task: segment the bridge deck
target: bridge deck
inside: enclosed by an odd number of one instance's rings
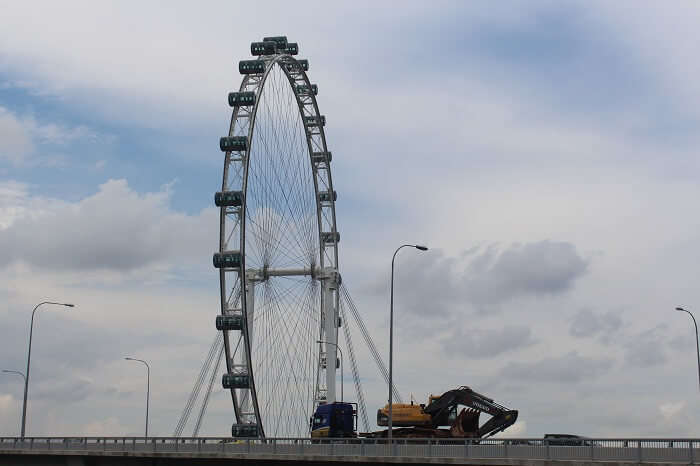
[[[544,464],[582,465],[586,464],[611,465],[635,463],[656,464],[695,464],[695,458],[700,458],[700,440],[682,439],[585,439],[574,445],[539,439],[437,440],[399,439],[392,446],[380,439],[337,439],[316,443],[308,439],[233,440],[229,438],[171,438],[83,437],[37,438],[0,438],[0,464],[11,458],[23,458],[33,463],[40,458],[54,457],[58,462],[41,464],[71,464],[64,462],[71,458],[83,465],[80,458],[90,458],[89,464],[113,464],[110,459],[121,458],[122,464],[139,464],[126,459],[158,459],[156,464],[179,464],[186,459],[189,464],[217,464],[242,462],[264,464],[299,462],[314,464],[335,463],[372,464],[387,463],[436,464],[468,464],[526,466],[538,466]]]

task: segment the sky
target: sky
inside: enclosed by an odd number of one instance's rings
[[[700,197],[700,63],[697,59],[699,6],[694,2],[540,1],[528,2],[370,2],[304,2],[291,9],[279,2],[47,2],[40,6],[4,1],[0,44],[0,368],[24,371],[31,309],[45,299],[77,304],[74,309],[46,306],[36,313],[27,435],[140,435],[143,428],[144,368],[122,359],[128,355],[151,363],[151,435],[171,435],[215,334],[213,320],[219,309],[218,273],[211,267],[211,253],[218,248],[218,214],[211,199],[221,183],[222,159],[217,143],[231,119],[226,94],[240,85],[237,61],[249,58],[249,42],[281,33],[299,43],[300,58],[307,58],[326,125],[337,203],[341,274],[381,354],[388,353],[389,275],[392,251],[403,242],[427,244],[429,252],[404,249],[396,259],[394,380],[404,399],[423,400],[464,384],[521,413],[507,435],[533,438],[555,432],[610,437],[697,436],[700,431],[694,333],[691,317],[673,308],[700,309],[696,268],[700,260],[700,222],[695,201]],[[0,435],[18,435],[21,414],[22,378],[0,373]],[[353,337],[370,418],[386,401],[386,387],[358,333]],[[234,417],[229,397],[216,386],[200,434],[227,436]]]

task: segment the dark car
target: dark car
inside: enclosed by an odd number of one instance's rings
[[[598,444],[592,441],[587,437],[571,434],[545,434],[544,438],[549,445],[564,446],[593,446]]]

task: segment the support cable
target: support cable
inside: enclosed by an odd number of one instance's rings
[[[217,379],[217,373],[218,375],[221,363],[224,358],[224,348],[223,344],[219,344],[219,350],[216,364],[215,365],[210,377],[208,387],[205,393],[205,395],[193,432],[192,436],[197,437],[204,416],[206,412],[209,400],[214,384]]]
[[[355,304],[352,299],[348,290],[344,283],[340,288],[342,291],[342,296],[346,301],[353,317],[356,323],[360,329],[363,337],[376,363],[379,370],[388,385],[389,381],[389,375],[386,367],[360,315]],[[404,403],[395,385],[393,385],[392,388],[393,393],[398,403]]]
[[[219,346],[223,341],[220,332],[217,331],[214,339],[198,376],[193,386],[192,390],[173,434],[174,437],[180,437],[189,418],[192,409],[195,403],[207,374],[211,366],[214,355],[217,354]]]
[[[352,373],[356,391],[360,418],[362,420],[363,426],[365,431],[369,431],[369,423],[367,414],[365,401],[355,355],[348,323],[345,314],[345,307],[341,300],[340,312],[341,320],[346,323],[343,327],[346,343],[346,347],[348,350]]]

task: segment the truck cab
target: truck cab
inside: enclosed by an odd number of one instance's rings
[[[311,435],[312,438],[339,438],[356,437],[357,421],[357,403],[334,402],[335,403],[320,404],[310,421]]]

